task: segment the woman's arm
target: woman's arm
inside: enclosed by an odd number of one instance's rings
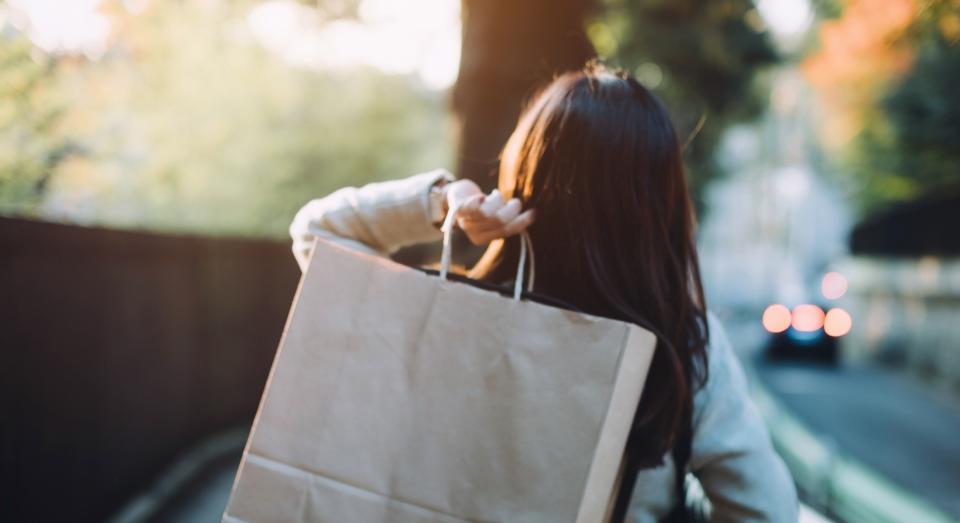
[[[430,200],[430,191],[438,182],[445,181],[438,196],[444,214],[448,206],[457,209],[457,223],[471,241],[478,245],[484,245],[495,239],[518,234],[534,221],[534,209],[522,210],[521,202],[515,198],[505,200],[495,189],[488,198],[475,183],[467,179],[455,181],[450,173],[443,170],[436,170],[400,180],[368,184],[360,188],[348,187],[307,203],[296,215],[289,229],[293,242],[293,251],[301,270],[306,270],[313,240],[318,237],[326,238],[372,254],[387,255],[403,246],[438,240],[440,235]]]
[[[784,464],[773,448],[762,418],[748,395],[746,381],[741,367],[719,322],[711,317],[710,326],[709,377],[704,389],[695,398],[694,436],[689,467],[700,481],[713,507],[711,521],[716,523],[733,522],[796,522],[798,517],[798,501],[793,481]]]
[[[290,226],[289,231],[293,241],[293,253],[302,271],[306,269],[313,240],[317,237],[330,239],[357,249],[381,255],[387,255],[404,246],[438,240],[441,234],[432,221],[429,211],[429,191],[440,180],[453,181],[452,175],[444,170],[436,170],[399,180],[367,184],[361,188],[349,187],[341,189],[325,197],[312,200],[299,210]]]

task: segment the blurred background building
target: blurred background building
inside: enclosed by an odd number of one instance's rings
[[[218,519],[299,277],[284,234],[294,212],[308,200],[336,189],[442,167],[492,188],[500,149],[529,94],[556,74],[597,58],[630,71],[666,101],[686,144],[685,153],[701,221],[699,240],[709,305],[728,325],[777,446],[797,480],[809,521],[959,521],[960,510],[960,197],[960,0],[478,0],[7,0],[0,4],[0,329],[0,521],[204,521]],[[424,261],[430,250],[401,252],[404,261]]]

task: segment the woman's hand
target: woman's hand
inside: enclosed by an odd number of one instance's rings
[[[515,197],[506,202],[498,190],[494,189],[489,195],[485,195],[472,180],[462,179],[443,186],[448,209],[457,209],[456,219],[459,226],[466,234],[470,241],[476,245],[484,245],[496,239],[509,237],[520,233],[532,224],[535,216],[533,208],[521,213],[522,207],[520,200]]]

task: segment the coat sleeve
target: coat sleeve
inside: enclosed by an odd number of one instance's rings
[[[429,189],[440,179],[452,180],[453,176],[443,170],[436,170],[398,180],[368,184],[362,187],[349,187],[341,189],[325,197],[312,200],[299,210],[289,228],[293,243],[292,250],[301,270],[305,271],[314,239],[318,237],[330,239],[357,249],[381,255],[387,255],[404,246],[438,240],[442,235],[431,222],[429,215]]]
[[[747,386],[743,370],[733,351],[720,323],[711,317],[710,324],[709,377],[704,389],[695,397],[694,433],[689,468],[699,480],[713,508],[711,521],[716,523],[737,522],[762,522],[795,523],[798,519],[798,499],[792,478],[773,446],[760,414],[748,395]]]

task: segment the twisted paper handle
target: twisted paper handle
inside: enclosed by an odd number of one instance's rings
[[[532,242],[526,230],[520,233],[521,239],[521,245],[519,261],[514,285],[513,300],[520,300],[523,289],[523,278],[527,257],[529,252],[530,262],[529,277],[526,289],[529,293],[533,290],[535,271],[535,263]],[[452,238],[453,229],[456,224],[456,215],[460,205],[449,208],[441,228],[443,235],[443,241],[440,268],[440,278],[446,280],[448,275],[451,262]]]

